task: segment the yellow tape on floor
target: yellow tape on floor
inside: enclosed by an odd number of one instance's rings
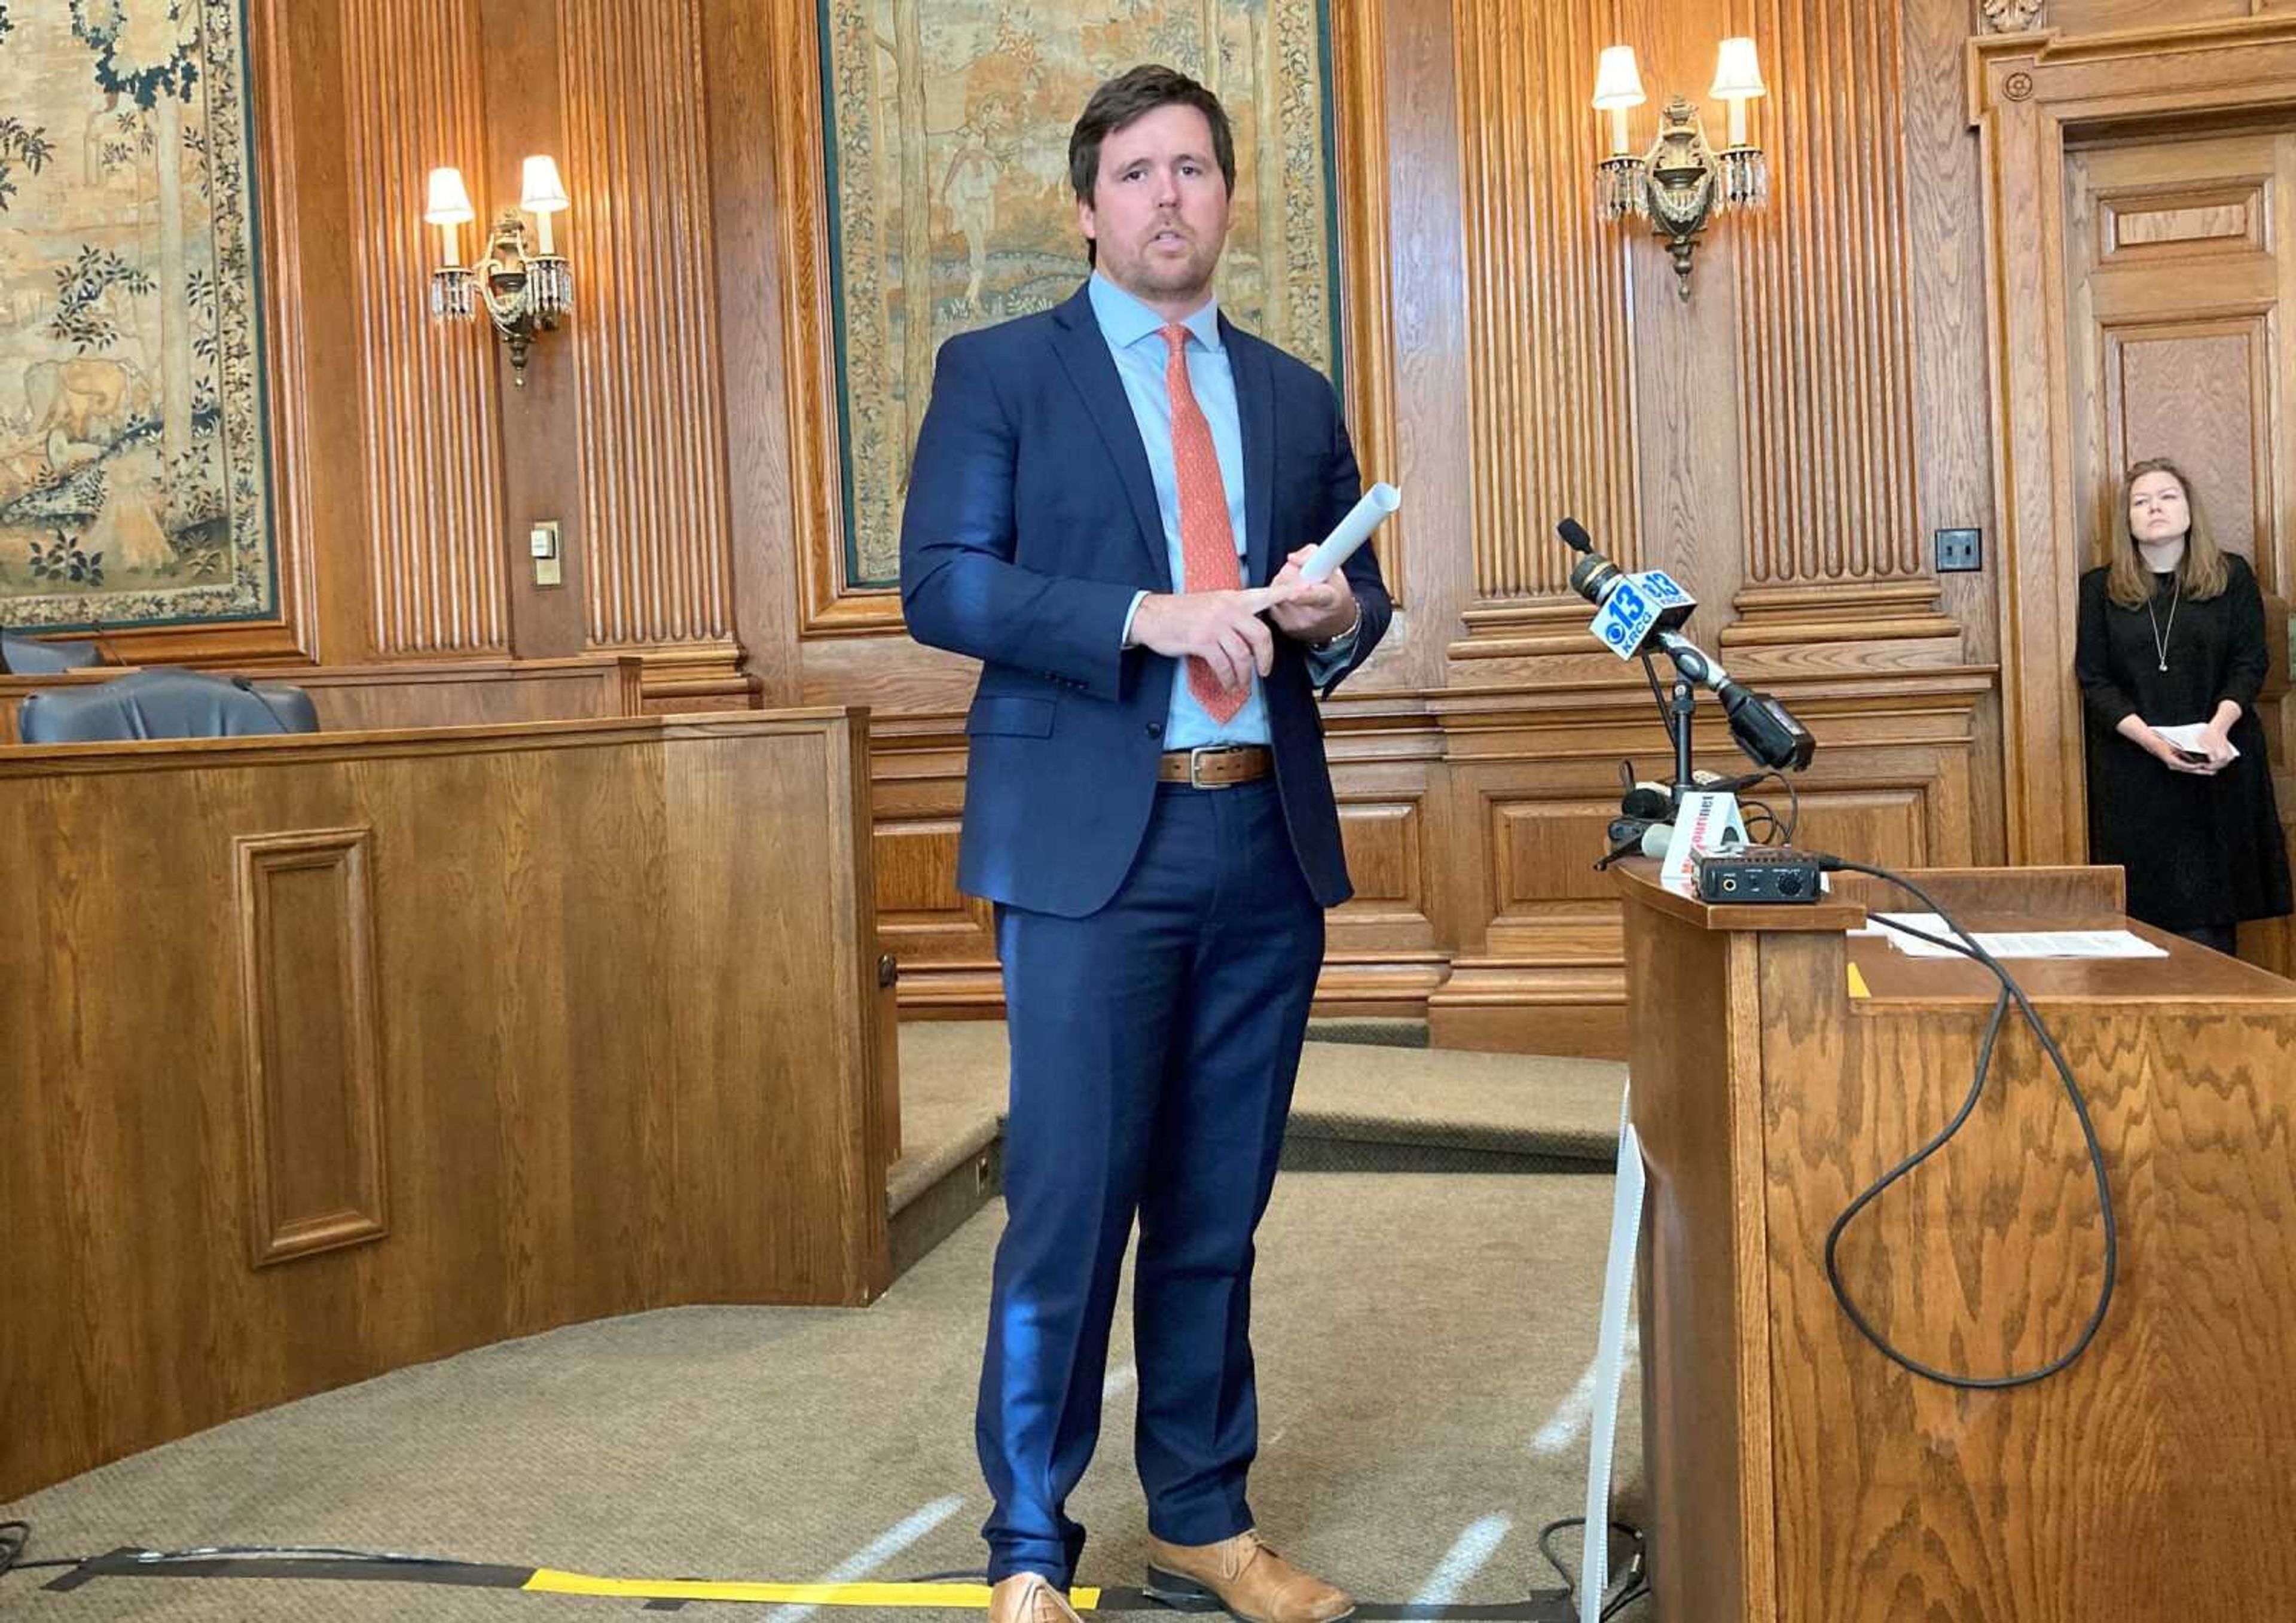
[[[1870,991],[1857,964],[1854,961],[1847,963],[1847,977],[1849,996],[1853,999],[1866,999],[1870,997]]]
[[[736,1602],[832,1606],[987,1609],[990,1591],[984,1584],[906,1583],[790,1584],[780,1583],[608,1578],[538,1568],[523,1586],[527,1592],[628,1599]],[[1081,1612],[1097,1606],[1099,1588],[1080,1586],[1070,1592],[1070,1603]]]

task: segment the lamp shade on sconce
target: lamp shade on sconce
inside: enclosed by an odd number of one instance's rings
[[[547,155],[530,155],[523,160],[521,208],[536,217],[540,252],[545,256],[555,253],[550,215],[569,208],[570,202],[554,159]]]
[[[1709,94],[1712,99],[1734,102],[1767,94],[1760,73],[1755,40],[1742,37],[1724,39],[1719,45],[1715,78]]]
[[[459,168],[448,167],[431,169],[428,176],[427,205],[423,218],[426,223],[443,226],[464,224],[475,218],[475,211]]]
[[[523,160],[521,208],[529,213],[542,215],[566,209],[570,204],[554,159],[547,155],[533,155]]]
[[[1614,156],[1628,151],[1628,110],[1646,101],[1632,46],[1617,45],[1605,48],[1599,57],[1596,86],[1592,105],[1597,110],[1609,111]]]
[[[1728,142],[1732,149],[1749,146],[1747,102],[1767,94],[1767,88],[1761,78],[1755,43],[1751,37],[1738,37],[1723,39],[1718,52],[1716,76],[1709,94],[1714,99],[1724,101],[1728,104]]]
[[[1600,54],[1596,84],[1592,106],[1597,110],[1622,110],[1643,104],[1646,100],[1632,46],[1618,45],[1606,48]]]

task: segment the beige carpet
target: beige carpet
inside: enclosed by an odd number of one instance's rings
[[[35,1524],[33,1556],[227,1543],[336,1545],[619,1575],[808,1579],[978,1568],[986,1503],[971,1454],[972,1394],[1000,1205],[991,1205],[866,1310],[703,1308],[638,1316],[474,1352],[235,1422],[57,1486],[5,1511]],[[1271,1537],[1374,1600],[1509,1601],[1555,1582],[1534,1547],[1540,1523],[1576,1512],[1587,1464],[1582,1378],[1591,1355],[1611,1181],[1601,1176],[1307,1175],[1283,1177],[1263,1230],[1256,1312],[1264,1422],[1254,1504]],[[381,1586],[205,1579],[101,1579],[73,1594],[46,1594],[22,1573],[0,1579],[0,1613],[29,1620],[627,1617],[636,1603]],[[1140,1497],[1130,1463],[1129,1335],[1120,1312],[1103,1444],[1072,1510],[1094,1530],[1083,1578],[1136,1585],[1144,1553]],[[1620,1456],[1630,1475],[1638,1450],[1631,1378]]]

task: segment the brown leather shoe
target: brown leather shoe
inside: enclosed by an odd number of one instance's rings
[[[1020,1571],[992,1586],[988,1615],[989,1623],[1082,1623],[1078,1614],[1069,1604],[1063,1595],[1041,1574]]]
[[[1242,1623],[1336,1623],[1353,1615],[1356,1604],[1347,1593],[1292,1566],[1259,1539],[1255,1530],[1250,1529],[1210,1546],[1178,1546],[1151,1537],[1146,1594],[1179,1611],[1203,1611],[1223,1609]]]

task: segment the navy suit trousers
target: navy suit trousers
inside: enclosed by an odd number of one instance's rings
[[[1029,1570],[1066,1586],[1083,1548],[1084,1530],[1064,1511],[1098,1441],[1110,1328],[1126,1247],[1137,1216],[1134,1306],[1138,1394],[1136,1459],[1153,1536],[1183,1545],[1213,1543],[1251,1526],[1244,1481],[1257,1444],[1258,1414],[1249,1332],[1254,1232],[1270,1195],[1324,939],[1324,915],[1300,871],[1273,780],[1218,790],[1160,784],[1139,856],[1111,902],[1080,920],[1000,906],[996,929],[1008,1007],[1012,1079],[1004,1176],[1009,1221],[997,1251],[977,1418],[979,1455],[996,1504],[987,1525],[990,1582]]]

